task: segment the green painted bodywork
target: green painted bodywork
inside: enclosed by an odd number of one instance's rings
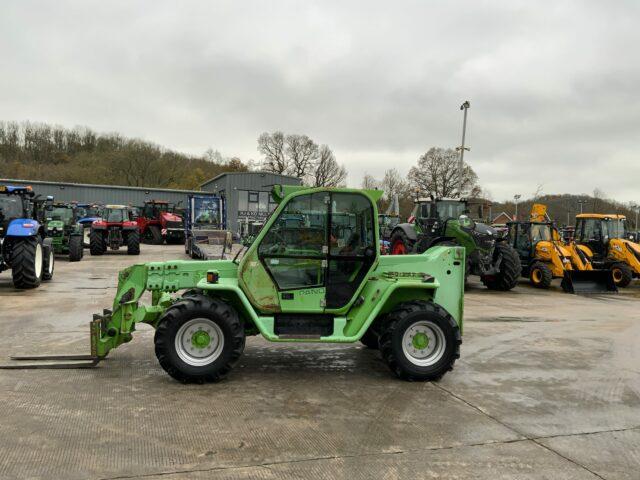
[[[222,299],[235,309],[243,321],[247,335],[260,334],[268,340],[276,342],[354,342],[359,340],[376,318],[387,313],[400,303],[415,300],[425,300],[440,305],[453,317],[462,331],[465,254],[463,247],[437,246],[420,255],[382,256],[378,252],[365,278],[349,302],[339,309],[324,308],[326,287],[298,289],[293,292],[278,292],[257,253],[262,240],[290,199],[298,195],[319,192],[349,192],[367,196],[373,207],[373,218],[377,219],[376,201],[383,192],[346,189],[314,189],[284,186],[273,193],[280,203],[238,265],[230,260],[191,261],[181,260],[132,265],[119,273],[117,291],[111,311],[95,317],[92,323],[92,354],[102,358],[113,348],[130,341],[138,323],[145,323],[156,327],[164,311],[181,296],[179,292],[195,288],[210,296]],[[274,331],[275,316],[282,313],[298,313],[331,315],[333,319],[333,331],[331,335],[315,338],[281,338]],[[217,272],[218,282],[207,283],[207,272]],[[151,292],[150,301],[142,302],[144,292]],[[380,242],[376,220],[375,243]],[[289,293],[288,298],[283,298],[283,293]]]
[[[459,220],[448,220],[446,226],[444,235],[446,236],[455,238],[458,243],[465,248],[466,255],[469,256],[477,250],[478,246],[471,234],[467,231],[465,231],[461,225]]]
[[[82,228],[79,224],[69,225],[65,224],[63,221],[57,220],[51,220],[46,223],[46,234],[48,238],[51,238],[51,244],[55,254],[69,254],[69,239],[71,235],[82,235]]]

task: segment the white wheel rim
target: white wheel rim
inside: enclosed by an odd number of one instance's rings
[[[49,259],[47,272],[50,276],[53,272],[54,266],[54,257],[53,250],[50,250],[49,255]]]
[[[402,340],[402,346],[403,352],[407,359],[413,364],[419,366],[430,366],[436,363],[443,357],[446,347],[446,342],[444,333],[438,325],[431,321],[418,321],[413,324],[404,332]]]
[[[41,277],[43,269],[43,255],[42,246],[39,242],[36,246],[34,261],[34,266],[36,275],[39,279]]]
[[[210,319],[204,318],[196,318],[188,321],[181,326],[178,331],[175,338],[175,349],[180,359],[189,365],[194,366],[205,366],[215,361],[220,355],[224,346],[224,336],[222,331],[218,325]],[[205,345],[204,339],[208,339]]]
[[[90,242],[90,229],[86,228],[84,228],[83,231],[83,241],[85,244]]]

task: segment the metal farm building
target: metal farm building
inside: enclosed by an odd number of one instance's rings
[[[198,191],[155,188],[57,182],[0,178],[0,184],[23,186],[30,185],[37,194],[43,197],[53,196],[56,201],[65,202],[121,204],[139,207],[147,200],[164,200],[175,204],[179,208],[186,208],[188,194],[213,194],[226,197],[227,228],[234,233],[239,233],[243,222],[263,222],[276,206],[270,195],[273,185],[301,185],[301,180],[296,177],[266,172],[230,172],[221,174],[203,183]]]
[[[121,186],[56,182],[29,180],[8,179],[0,178],[0,184],[23,186],[31,185],[36,194],[43,196],[53,196],[55,201],[67,202],[117,204],[136,206],[142,206],[145,200],[164,200],[175,204],[180,208],[185,208],[187,201],[187,195],[202,193],[197,191]]]

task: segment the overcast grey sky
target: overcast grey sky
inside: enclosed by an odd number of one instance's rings
[[[430,146],[454,147],[459,143],[462,116],[458,108],[463,100],[470,99],[468,141],[472,150],[466,157],[496,201],[512,197],[517,192],[529,197],[541,183],[545,193],[591,193],[596,187],[620,201],[640,201],[640,53],[640,1],[357,1],[228,1],[174,2],[56,1],[40,2],[4,0],[0,12],[0,119],[43,121],[71,127],[79,125],[143,138],[179,151],[200,154],[212,146],[224,155],[259,160],[255,139],[263,130],[305,134],[332,147],[339,161],[348,167],[350,185],[358,186],[365,171],[379,177],[392,166],[404,174]]]

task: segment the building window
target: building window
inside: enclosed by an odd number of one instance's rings
[[[248,192],[248,199],[249,203],[258,203],[259,197],[259,192]]]
[[[238,193],[238,210],[241,211],[247,211],[248,209],[248,192],[243,190],[239,190]]]

